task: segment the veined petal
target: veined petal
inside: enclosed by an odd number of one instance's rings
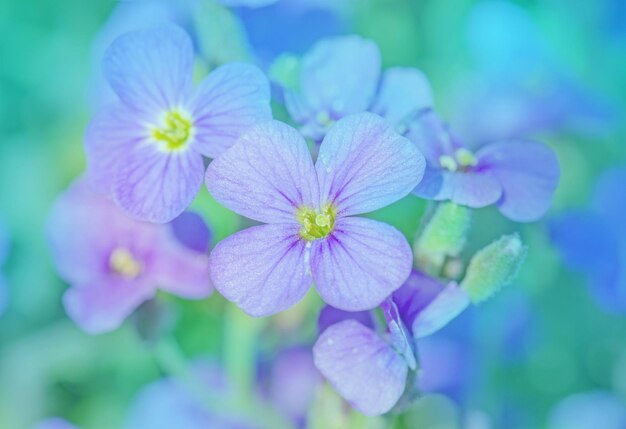
[[[191,148],[168,152],[160,150],[156,144],[141,144],[135,146],[129,151],[125,160],[118,168],[113,191],[115,200],[129,214],[139,220],[160,223],[164,223],[172,220],[186,209],[200,190],[204,173],[204,166],[202,156]]]
[[[357,36],[346,36],[326,39],[319,42],[302,59],[300,83],[300,90],[308,105],[317,113],[326,112],[330,119],[337,119],[349,114],[366,111],[372,101],[378,84],[380,72],[380,53],[375,43]]]
[[[421,338],[429,335],[437,331],[443,327],[456,317],[470,305],[470,296],[458,284],[451,282],[438,294],[436,298],[429,303],[423,310],[418,313],[413,322],[412,331],[415,338]]]
[[[479,171],[451,172],[445,171],[441,173],[442,181],[441,187],[434,200],[450,200],[458,204],[474,208],[479,208],[487,206],[498,201],[502,194],[502,190],[501,185],[497,178],[489,171]]]
[[[299,235],[299,225],[272,224],[252,227],[237,233],[218,243],[210,256],[209,265],[210,274],[214,287],[226,298],[235,303],[248,314],[259,317],[277,313],[290,307],[302,299],[311,285],[310,268],[307,253],[309,249]]]
[[[549,147],[542,144],[531,142],[514,141],[491,144],[481,149],[477,154],[479,166],[489,170],[500,182],[502,189],[502,197],[498,203],[499,210],[510,219],[520,222],[528,222],[536,220],[543,216],[550,206],[553,194],[557,187],[560,174],[559,164],[555,154]]]
[[[373,331],[354,320],[345,320],[327,328],[318,339],[313,349],[315,365],[341,395],[355,408],[362,413],[369,416],[380,415],[390,410],[398,401],[405,389],[408,367],[403,357],[394,351],[392,347],[382,339]]]
[[[396,128],[399,132],[403,132],[407,122],[415,116],[420,110],[432,107],[433,101],[433,96],[431,87],[424,73],[417,69],[411,68],[394,67],[386,70],[383,75],[377,97],[370,111],[377,113],[389,120]]]
[[[179,243],[170,231],[164,230],[160,241],[157,245],[159,248],[155,255],[153,271],[158,287],[161,289],[185,298],[197,299],[209,296],[213,290],[210,280],[207,254],[194,251]]]
[[[440,281],[421,272],[413,270],[400,289],[394,292],[392,297],[394,302],[397,306],[401,317],[406,326],[411,328],[414,321],[418,314],[426,308],[437,296],[446,287]]]
[[[212,196],[223,205],[242,215],[258,221],[269,223],[297,223],[296,210],[303,205],[317,207],[318,197],[318,185],[312,160],[304,139],[297,131],[287,125],[277,121],[270,121],[253,126],[234,146],[210,164],[206,174],[206,185]]]
[[[124,162],[128,151],[133,147],[148,138],[149,132],[139,113],[119,103],[105,108],[98,113],[90,123],[85,136],[85,149],[87,160],[87,175],[92,185],[98,190],[105,193],[112,192],[114,182],[119,165]]]
[[[325,302],[339,309],[350,311],[360,311],[374,308],[393,292],[400,287],[410,274],[412,262],[412,253],[406,238],[392,226],[366,218],[344,218],[337,221],[333,232],[327,238],[313,242],[311,260],[311,267],[316,288]]]
[[[192,101],[191,108],[196,130],[195,137],[195,148],[204,155],[212,158],[216,157],[233,145],[237,138],[248,128],[258,122],[272,119],[270,104],[270,92],[269,83],[261,71],[253,65],[232,63],[220,67],[209,74],[200,85]]]
[[[369,113],[362,113],[349,116],[337,122],[326,136],[320,147],[316,167],[320,188],[320,198],[322,203],[328,202],[333,204],[339,216],[345,216],[369,212],[386,206],[406,196],[421,180],[425,167],[425,159],[411,142],[395,132],[387,121],[377,115]]]
[[[108,49],[103,60],[104,73],[110,84],[121,100],[133,109],[150,116],[180,105],[190,95],[192,84],[193,62],[194,53],[190,37],[179,27],[172,25],[164,25],[148,29],[127,33],[117,38]]]
[[[150,286],[148,282],[143,280],[129,281],[109,277],[96,280],[88,284],[78,285],[67,290],[64,295],[63,300],[66,311],[72,320],[85,331],[91,334],[97,334],[111,331],[119,327],[128,316],[142,303],[154,296],[155,289]]]

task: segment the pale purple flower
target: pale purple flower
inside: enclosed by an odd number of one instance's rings
[[[111,194],[118,205],[135,218],[146,221],[167,222],[179,215],[192,201],[200,189],[205,169],[203,156],[215,157],[232,145],[242,132],[255,122],[271,118],[269,86],[263,74],[254,66],[235,63],[222,66],[211,72],[194,91],[192,82],[194,57],[192,41],[182,29],[172,25],[162,26],[128,33],[116,39],[108,49],[103,62],[104,75],[120,100],[100,111],[89,126],[86,136],[86,146],[89,179],[99,190]]]
[[[72,286],[64,295],[64,305],[68,314],[81,328],[90,333],[100,333],[115,329],[142,303],[154,297],[158,288],[185,298],[195,299],[207,297],[212,291],[208,274],[208,256],[184,246],[174,236],[169,226],[144,223],[127,216],[107,197],[93,192],[84,179],[79,179],[65,192],[60,196],[54,206],[48,222],[48,236],[55,264],[60,276]]]
[[[406,135],[426,156],[427,165],[423,180],[413,192],[418,196],[439,201],[450,200],[458,204],[474,208],[478,208],[496,204],[501,213],[514,221],[527,222],[539,219],[548,210],[558,183],[560,172],[558,161],[554,152],[547,146],[536,142],[519,140],[504,141],[488,144],[480,148],[475,152],[469,149],[448,127],[438,115],[429,109],[425,109],[410,124]]]
[[[421,109],[432,105],[432,92],[429,84],[423,73],[417,69],[400,67],[390,68],[381,74],[381,62],[379,49],[373,41],[356,36],[342,36],[324,39],[315,44],[301,60],[296,88],[285,88],[284,96],[287,109],[294,120],[301,125],[303,135],[319,142],[336,121],[348,115],[365,111],[377,113],[389,120],[401,134],[405,128],[405,122]]]
[[[423,158],[415,146],[395,132],[385,120],[371,113],[363,113],[339,120],[321,144],[317,161],[314,165],[304,139],[295,129],[276,121],[257,125],[242,137],[237,144],[211,163],[207,171],[207,187],[216,200],[237,213],[266,224],[252,227],[231,236],[219,243],[210,256],[210,270],[213,283],[221,293],[252,316],[267,316],[290,307],[303,298],[313,282],[323,300],[338,308],[351,311],[370,309],[380,304],[390,293],[399,288],[410,273],[412,258],[411,250],[404,235],[389,225],[354,215],[370,212],[393,203],[408,194],[421,178],[424,164]]]
[[[405,394],[410,399],[417,385],[416,372],[418,368],[415,341],[433,333],[460,314],[470,303],[469,295],[454,282],[445,285],[435,279],[414,271],[403,286],[381,305],[387,327],[384,332],[377,328],[370,313],[350,313],[327,307],[320,316],[320,335],[314,347],[314,360],[317,367],[343,398],[359,411],[367,415],[378,415],[390,411]]]

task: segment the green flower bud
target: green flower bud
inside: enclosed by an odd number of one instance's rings
[[[513,280],[526,256],[527,248],[521,241],[517,233],[510,235],[503,236],[477,252],[471,260],[461,285],[468,293],[474,303],[479,303],[489,298]]]
[[[300,60],[296,56],[288,54],[283,54],[276,59],[272,64],[269,71],[269,75],[271,79],[278,82],[285,87],[291,89],[296,89],[299,87],[300,69]]]
[[[422,269],[430,273],[438,273],[442,267],[447,258],[453,258],[459,255],[465,245],[467,235],[471,221],[471,210],[466,207],[455,204],[450,202],[446,202],[439,205],[431,218],[426,225],[418,239],[415,246],[415,250],[418,266]]]

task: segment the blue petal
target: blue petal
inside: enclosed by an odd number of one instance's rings
[[[219,243],[210,255],[209,270],[214,287],[226,298],[235,303],[248,314],[258,317],[271,315],[291,307],[303,298],[310,287],[312,282],[305,243],[299,236],[299,226],[284,224],[270,224],[252,227],[232,235]]]
[[[379,114],[389,120],[401,132],[403,132],[407,122],[421,110],[432,107],[433,99],[432,89],[424,73],[417,69],[411,68],[394,67],[386,70],[383,75],[380,87],[375,101],[370,110],[375,113]]]
[[[408,367],[403,357],[394,351],[392,347],[370,329],[353,320],[345,320],[328,328],[318,339],[313,349],[315,365],[330,382],[341,396],[360,412],[369,416],[379,415],[387,412],[397,403],[405,389]]]
[[[188,248],[200,253],[207,253],[210,247],[212,238],[212,233],[205,221],[199,214],[191,211],[186,211],[172,221],[171,224],[172,232],[177,240]]]
[[[423,273],[413,270],[410,275],[401,288],[394,292],[392,298],[397,307],[403,322],[411,329],[413,322],[419,313],[430,304],[445,287],[440,281]]]
[[[428,304],[416,317],[413,322],[412,327],[413,335],[417,338],[421,338],[430,335],[443,327],[456,317],[468,307],[471,301],[469,295],[455,283],[451,282],[439,293],[435,299]]]
[[[297,224],[296,211],[303,206],[317,208],[319,199],[317,180],[311,156],[305,141],[296,130],[278,121],[269,121],[253,127],[231,148],[209,165],[206,175],[206,186],[213,197],[222,204],[237,213],[255,220],[268,223],[286,223]]]
[[[188,99],[191,92],[194,54],[191,39],[182,29],[173,25],[163,25],[158,27],[128,33],[117,38],[108,49],[103,62],[105,76],[119,97],[132,108],[143,113],[148,117],[179,106]]]
[[[138,144],[128,150],[125,161],[118,166],[113,187],[113,194],[114,198],[121,208],[136,219],[149,222],[162,223],[169,222],[182,213],[191,203],[201,188],[204,175],[204,163],[201,155],[191,148],[185,148],[177,151],[167,152],[160,150],[156,144]]]
[[[553,195],[559,182],[560,170],[558,160],[555,154],[549,147],[542,144],[526,141],[511,141],[491,144],[482,148],[476,155],[478,160],[479,167],[485,169],[497,178],[502,187],[502,197],[498,203],[499,210],[506,216],[514,221],[523,222],[535,221],[544,215],[550,207]]]
[[[425,167],[425,159],[412,143],[394,131],[388,122],[377,115],[369,113],[362,113],[349,116],[337,122],[326,136],[320,147],[316,167],[319,181],[321,203],[333,203],[340,217],[369,212],[386,206],[409,194],[422,178]]]
[[[375,327],[371,312],[369,311],[351,312],[338,309],[327,304],[320,312],[318,318],[318,332],[320,333],[330,326],[344,320],[353,319],[365,326],[373,329]]]
[[[412,253],[406,238],[397,230],[389,225],[366,218],[351,217],[338,220],[335,224],[335,229],[328,238],[314,241],[311,250],[311,268],[316,289],[325,302],[339,309],[350,311],[359,311],[371,309],[379,305],[387,297],[401,286],[411,272]]]
[[[251,126],[258,122],[271,120],[270,95],[269,83],[263,73],[257,67],[246,64],[232,63],[220,67],[211,72],[200,85],[191,103],[192,115],[194,119],[195,135],[194,147],[205,156],[215,158],[227,149]]]

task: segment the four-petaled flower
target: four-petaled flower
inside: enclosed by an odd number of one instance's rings
[[[423,180],[414,191],[416,195],[424,198],[438,200],[450,200],[458,204],[474,208],[478,208],[496,204],[501,213],[514,221],[527,222],[536,220],[545,214],[550,205],[553,194],[558,184],[560,174],[558,161],[554,153],[548,146],[530,141],[515,140],[498,142],[486,145],[474,152],[460,141],[437,114],[426,108],[410,122],[406,136],[417,145],[426,157],[427,165]]]
[[[273,121],[255,126],[231,148],[210,164],[206,178],[207,187],[216,200],[237,213],[267,224],[249,228],[227,238],[217,245],[210,257],[210,275],[216,289],[252,316],[266,316],[286,309],[302,299],[313,281],[320,296],[330,305],[350,311],[370,309],[380,304],[390,293],[399,288],[410,273],[412,254],[405,237],[392,226],[369,219],[352,216],[375,210],[393,203],[406,195],[417,185],[423,173],[424,158],[412,143],[396,133],[385,120],[371,113],[361,113],[338,121],[321,144],[317,161],[314,165],[304,139],[296,130],[280,122]]]
[[[128,33],[116,39],[106,53],[103,64],[104,74],[119,98],[118,102],[102,110],[92,121],[86,134],[86,148],[89,178],[99,190],[112,194],[115,200],[127,213],[140,220],[156,222],[167,222],[179,215],[191,202],[201,187],[205,169],[203,156],[215,157],[232,145],[242,132],[257,121],[271,119],[269,84],[263,74],[254,66],[234,63],[217,68],[206,77],[194,93],[192,86],[194,53],[191,39],[183,30],[171,24],[146,30]]]
[[[406,391],[410,397],[417,381],[417,358],[415,341],[437,331],[461,313],[470,303],[470,295],[453,281],[447,285],[414,270],[403,286],[381,305],[387,325],[386,332],[377,332],[371,312],[348,313],[328,306],[320,312],[319,327],[321,334],[314,347],[314,358],[316,366],[340,394],[358,410],[367,415],[378,415],[390,411]]]
[[[432,92],[428,81],[422,72],[414,68],[394,67],[385,71],[381,77],[381,63],[379,49],[373,41],[354,36],[342,36],[321,40],[303,57],[296,78],[295,88],[285,88],[284,93],[285,104],[292,118],[302,126],[301,132],[307,137],[319,142],[336,121],[350,114],[368,111],[379,114],[389,120],[400,134],[404,132],[406,122],[419,110],[432,104]]]
[[[196,299],[208,296],[212,290],[208,274],[208,256],[185,246],[176,239],[169,226],[141,222],[128,217],[108,198],[92,191],[85,179],[78,179],[57,201],[49,218],[48,227],[49,240],[58,272],[72,287],[64,294],[64,303],[67,313],[81,328],[90,333],[100,333],[115,329],[141,304],[154,296],[158,288],[186,298]]]

